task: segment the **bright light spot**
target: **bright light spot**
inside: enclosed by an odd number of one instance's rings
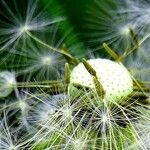
[[[72,116],[72,111],[70,109],[66,109],[63,111],[64,115],[65,116]]]
[[[17,150],[17,148],[16,147],[12,145],[11,147],[10,145],[10,150]]]
[[[21,26],[19,30],[21,32],[19,33],[24,33],[30,29],[28,25],[23,25],[25,26]]]
[[[78,139],[75,139],[74,141],[74,145],[76,149],[80,149],[81,148],[83,143]]]
[[[125,26],[123,27],[122,27],[120,31],[122,33],[120,34],[127,35],[130,33],[130,26]]]
[[[52,59],[48,56],[44,57],[43,56],[42,63],[44,65],[48,65],[52,64]]]
[[[47,121],[50,121],[56,110],[54,107],[49,105],[51,107],[46,107],[42,105],[43,107],[41,111],[40,110],[38,117],[37,115],[38,119],[40,119],[41,122],[44,123]]]
[[[14,78],[11,78],[7,80],[7,85],[11,87],[12,86],[16,84],[16,82]]]
[[[102,122],[104,123],[108,122],[108,118],[106,114],[103,114],[102,117]]]
[[[62,114],[64,118],[69,119],[73,118],[72,117],[72,112],[71,108],[63,108],[61,111]]]
[[[25,109],[27,106],[26,102],[22,101],[19,102],[19,106],[21,109]]]
[[[14,73],[9,72],[5,71],[3,72],[1,72],[0,75],[0,80],[4,82],[5,82],[4,86],[11,87],[15,85],[16,85],[16,81]]]

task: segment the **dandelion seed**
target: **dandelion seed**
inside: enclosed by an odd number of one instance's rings
[[[148,1],[144,0],[144,1],[137,0],[133,1],[132,0],[128,0],[122,3],[127,6],[125,7],[119,7],[121,8],[117,11],[122,15],[126,15],[130,21],[135,26],[138,33],[138,34],[146,36],[144,35],[147,33],[149,33],[149,29],[150,21],[149,22],[150,14],[150,8],[149,10],[150,5],[149,5]]]
[[[134,125],[136,130],[138,134],[140,139],[139,138],[139,142],[135,143],[132,144],[134,145],[130,145],[134,147],[139,147],[140,150],[141,146],[141,141],[143,142],[147,150],[148,149],[150,148],[150,142],[149,144],[150,136],[150,121],[149,117],[150,111],[149,106],[148,108],[144,109],[146,108],[139,108],[139,112],[141,113],[141,118],[138,120],[139,121],[132,124]]]
[[[149,39],[148,41],[143,44],[143,45],[138,48],[138,52],[137,50],[136,53],[127,57],[124,62],[125,64],[128,68],[133,76],[137,78],[137,79],[145,82],[149,82],[150,80],[149,75],[148,75],[150,71],[149,72],[149,67],[150,63],[149,58],[150,57],[149,54],[150,50],[149,52]]]
[[[36,109],[31,110],[31,112],[28,117],[29,122],[35,124],[35,125],[46,126],[50,126],[50,124],[53,125],[55,124],[55,120],[58,116],[59,118],[59,111],[60,113],[63,108],[63,107],[64,106],[60,104],[62,103],[63,105],[64,100],[65,102],[66,95],[65,94],[61,94],[59,95],[49,96],[45,97],[45,101],[42,97],[42,100],[40,97],[38,99],[42,101],[42,103],[39,103],[36,107]],[[57,121],[56,124],[57,125],[58,125]],[[62,109],[61,107],[61,106],[62,106]],[[67,111],[66,112],[67,114]]]
[[[6,10],[0,12],[0,15],[4,18],[1,22],[0,30],[1,32],[0,36],[1,40],[1,46],[0,50],[2,50],[6,49],[12,45],[17,45],[19,41],[21,41],[25,42],[28,38],[28,37],[26,34],[27,31],[38,31],[36,32],[47,30],[49,26],[50,26],[53,24],[58,23],[64,20],[64,17],[58,17],[50,18],[43,12],[39,11],[38,7],[37,9],[37,3],[38,5],[39,1],[27,1],[27,6],[25,9],[25,14],[23,13],[18,14],[18,11],[17,13],[15,12],[19,10],[19,4],[15,3],[14,6],[15,6],[14,10],[13,7],[9,6],[9,3],[8,3],[3,0],[1,2],[2,6],[3,5],[2,9],[5,9],[6,7]],[[9,20],[8,21],[8,22],[5,21]]]
[[[27,147],[27,145],[30,140],[28,139],[27,141],[26,137],[27,139],[26,135],[22,135],[22,137],[19,136],[22,134],[19,134],[23,131],[19,130],[19,132],[17,128],[13,128],[9,126],[8,127],[7,119],[8,119],[5,113],[4,112],[4,117],[1,123],[1,125],[0,132],[2,136],[1,135],[0,142],[0,149],[7,150],[11,150],[26,149]],[[29,139],[29,136],[28,137]]]
[[[64,57],[60,54],[56,52],[50,51],[49,49],[45,49],[45,48],[41,46],[37,46],[32,43],[29,43],[27,47],[26,45],[26,48],[22,48],[14,50],[14,52],[10,54],[2,65],[6,64],[6,68],[13,68],[15,71],[17,75],[27,75],[27,77],[24,77],[31,81],[32,81],[34,77],[34,81],[37,80],[37,81],[41,80],[58,79],[63,71],[63,68],[65,61]],[[12,65],[7,65],[10,64]],[[12,62],[13,60],[13,64]],[[29,78],[30,76],[30,80]]]
[[[3,71],[4,72],[0,72],[0,97],[2,98],[3,97],[7,97],[13,90],[16,85],[16,83],[15,74],[13,72]]]
[[[95,1],[95,2],[92,7],[90,6],[87,13],[88,14],[88,18],[86,18],[86,28],[89,34],[85,33],[85,37],[89,46],[93,48],[94,46],[94,51],[95,51],[102,48],[101,45],[105,42],[111,45],[114,50],[121,54],[123,49],[124,50],[130,48],[134,38],[131,33],[131,29],[132,30],[136,33],[134,24],[130,21],[126,15],[119,15],[121,14],[117,13],[117,10],[119,10],[121,6],[120,2],[116,2],[110,1],[106,3],[107,2],[103,2]]]

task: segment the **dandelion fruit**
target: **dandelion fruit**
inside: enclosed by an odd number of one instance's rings
[[[69,64],[67,62],[65,65],[65,83],[68,84],[70,83],[70,71]]]

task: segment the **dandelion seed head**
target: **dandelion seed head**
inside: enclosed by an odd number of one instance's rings
[[[1,3],[4,9],[9,10],[5,13],[1,12],[0,15],[2,15],[2,18],[5,18],[2,21],[3,24],[0,26],[0,30],[2,34],[0,34],[1,35],[3,40],[0,43],[2,45],[0,49],[3,50],[11,46],[16,46],[17,43],[18,45],[20,40],[21,41],[25,44],[28,38],[27,39],[27,35],[25,36],[24,36],[27,31],[35,31],[37,32],[47,30],[47,28],[53,24],[60,22],[65,20],[65,17],[58,16],[56,17],[52,17],[52,18],[47,15],[46,15],[45,11],[38,9],[39,4],[38,6],[39,1],[35,1],[33,0],[27,1],[27,6],[22,10],[24,10],[23,15],[21,11],[20,14],[16,13],[15,11],[19,9],[20,6],[15,2],[15,9],[12,9],[12,8],[7,1],[2,0]],[[9,19],[12,22],[7,22],[5,21]],[[6,23],[7,25],[7,26],[5,25]]]
[[[65,101],[66,95],[62,94],[57,94],[59,95],[48,96],[44,98],[47,100],[43,101],[43,99],[39,98],[37,98],[44,102],[43,103],[39,103],[36,107],[36,108],[31,111],[28,117],[29,122],[36,125],[42,125],[47,124],[49,126],[53,124],[54,124],[55,127],[55,123],[54,121],[57,117],[61,116],[66,117],[65,115],[69,116],[70,114],[70,112],[64,107],[63,103],[64,99]]]
[[[16,50],[15,48],[15,52],[9,57],[11,58],[7,58],[6,63],[14,59],[15,62],[15,63],[19,64],[17,66],[13,66],[15,70],[21,74],[25,74],[29,72],[31,78],[35,80],[35,79],[38,80],[58,79],[58,78],[63,71],[63,66],[65,62],[65,58],[60,54],[56,52],[50,50],[40,45],[36,45],[31,42],[30,41],[26,47],[24,47],[20,48]],[[29,75],[26,76],[28,79]],[[16,57],[17,59],[16,61],[15,59]]]
[[[8,117],[4,111],[4,115],[2,120],[4,120],[1,123],[0,132],[2,135],[2,137],[0,139],[0,149],[5,150],[12,150],[25,149],[27,148],[25,148],[28,142],[26,140],[26,135],[27,135],[26,133],[22,134],[19,134],[23,131],[18,127],[13,127],[12,123],[11,125],[8,125],[9,118]]]
[[[88,32],[85,32],[86,41],[88,45],[92,45],[92,49],[93,47],[95,48],[94,51],[98,50],[102,48],[101,45],[105,42],[110,44],[113,49],[118,51],[119,54],[123,53],[120,51],[131,47],[132,39],[129,28],[133,29],[134,31],[135,27],[132,21],[125,15],[120,15],[120,13],[117,13],[121,6],[120,1],[110,1],[106,3],[107,2],[100,2],[97,0],[93,3],[93,7],[90,6],[88,12],[87,11],[88,16],[86,20],[86,28]],[[114,8],[113,5],[115,5],[116,7]],[[104,9],[105,7],[106,9],[106,10]],[[89,33],[90,31],[90,35]]]
[[[136,32],[138,32],[138,34],[143,34],[143,36],[146,32],[150,32],[149,31],[150,20],[149,22],[150,14],[150,6],[148,1],[144,0],[143,1],[139,0],[128,0],[124,2],[123,2],[122,6],[126,6],[125,5],[127,6],[122,8],[123,7],[118,8],[118,12],[122,15],[120,16],[126,16],[129,21],[136,27]]]

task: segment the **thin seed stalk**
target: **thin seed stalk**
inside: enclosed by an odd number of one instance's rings
[[[32,34],[31,32],[27,31],[26,30],[26,34],[37,42],[51,50],[52,50],[61,54],[64,56],[65,56],[66,60],[71,63],[73,64],[77,64],[78,62],[78,60],[72,56],[72,55],[68,53],[64,50],[59,49],[55,48],[48,44],[44,42]]]

